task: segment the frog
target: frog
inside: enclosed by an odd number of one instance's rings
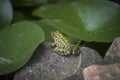
[[[51,32],[51,35],[54,41],[55,42],[50,45],[55,49],[53,50],[61,55],[68,55],[73,54],[74,55],[79,53],[79,46],[81,41],[78,41],[78,43],[74,45],[72,45],[68,39],[66,38],[68,37],[63,36],[63,34],[58,31],[55,31]]]

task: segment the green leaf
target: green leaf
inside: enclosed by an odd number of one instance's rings
[[[25,65],[28,60],[29,60],[32,55],[34,51],[38,46],[38,45],[44,41],[44,33],[42,29],[37,25],[31,22],[25,21],[21,21],[23,22],[19,22],[15,23],[11,26],[4,29],[0,32],[0,75],[6,74],[14,71],[20,68]]]
[[[53,38],[51,36],[51,32],[59,30],[54,27],[50,25],[43,22],[42,21],[41,19],[40,21],[35,22],[43,29],[43,30],[45,34],[45,41],[53,41]]]
[[[13,14],[12,6],[11,5],[10,0],[0,0],[0,30],[9,25],[10,25],[12,20]]]
[[[47,5],[40,7],[33,12],[34,15],[36,16],[43,17],[45,23],[46,22],[48,24],[57,28],[61,31],[62,31],[68,35],[75,38],[86,41],[106,42],[110,42],[113,41],[114,38],[120,36],[120,6],[117,4],[109,1],[93,0],[82,0],[80,1],[63,4]]]

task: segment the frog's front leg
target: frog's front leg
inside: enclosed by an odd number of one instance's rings
[[[57,46],[56,45],[55,41],[54,43],[51,43],[52,48],[53,47]]]
[[[54,51],[58,53],[60,51],[58,47],[56,47],[55,46]]]

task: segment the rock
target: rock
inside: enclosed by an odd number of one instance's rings
[[[81,47],[80,49],[81,53],[80,51],[81,55],[81,63],[78,64],[80,64],[79,69],[80,70],[77,70],[75,74],[71,76],[66,79],[63,80],[84,80],[82,72],[83,72],[84,68],[85,68],[93,64],[105,64],[102,58],[97,52],[97,51],[94,50],[90,48],[86,47]]]
[[[38,48],[30,61],[24,68],[17,72],[14,78],[14,80],[62,80],[67,77],[73,75],[76,70],[77,68],[78,70],[80,60],[80,56],[63,56],[56,54],[48,43],[44,43],[46,44],[41,45],[41,47],[38,47]]]
[[[113,42],[109,49],[108,50],[105,56],[104,60],[107,64],[111,64],[114,63],[112,64],[116,63],[120,63],[120,38],[116,38]]]
[[[86,68],[85,68],[83,72],[84,76],[84,80],[120,80],[120,64],[115,63],[117,64],[105,65],[93,65]]]
[[[75,56],[76,55],[67,56],[63,56],[56,54],[48,43],[44,43],[46,44],[43,44],[39,47],[38,48],[31,59],[26,66],[25,66],[20,70],[17,72],[16,73],[14,77],[14,80],[83,80],[82,71],[84,68],[92,64],[102,64],[104,63],[102,57],[100,56],[99,55],[95,50],[85,47],[81,47],[80,50],[81,55]]]
[[[104,58],[104,63],[105,61],[106,65],[92,65],[88,67],[83,70],[84,79],[87,80],[119,80],[120,78],[120,38],[116,38],[113,42],[109,49],[108,49]]]
[[[96,51],[90,48],[86,47],[80,47],[80,55],[76,56],[73,55],[69,56],[62,56],[55,53],[49,44],[49,43],[42,44],[36,51],[31,59],[28,64],[16,73],[14,77],[14,80],[83,80],[83,76],[84,76],[84,80],[118,80],[120,79],[119,74],[120,76],[120,38],[116,38],[112,45],[111,46],[108,50],[103,61],[102,57],[96,52]],[[83,75],[82,73],[83,71]]]

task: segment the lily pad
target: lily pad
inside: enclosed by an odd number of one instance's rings
[[[120,36],[120,6],[117,4],[113,2],[104,0],[82,0],[80,1],[79,1],[63,4],[47,5],[40,7],[33,12],[34,15],[36,16],[43,17],[45,23],[46,22],[48,24],[57,28],[61,31],[68,35],[77,39],[83,40],[86,41],[106,42],[110,42],[113,41],[114,38]]]
[[[44,33],[42,29],[37,25],[31,22],[25,21],[21,21],[23,22],[19,22],[15,23],[11,26],[6,28],[1,31],[0,32],[0,75],[6,74],[14,71],[20,68],[25,65],[32,55],[34,51],[40,43],[42,43],[44,39]]]
[[[53,41],[53,38],[51,36],[51,32],[59,30],[54,27],[50,25],[45,23],[40,20],[41,21],[35,21],[43,30],[45,34],[45,40],[46,42],[51,41]]]
[[[13,14],[12,6],[11,5],[10,0],[0,0],[0,30],[9,25],[10,25],[12,20]]]

